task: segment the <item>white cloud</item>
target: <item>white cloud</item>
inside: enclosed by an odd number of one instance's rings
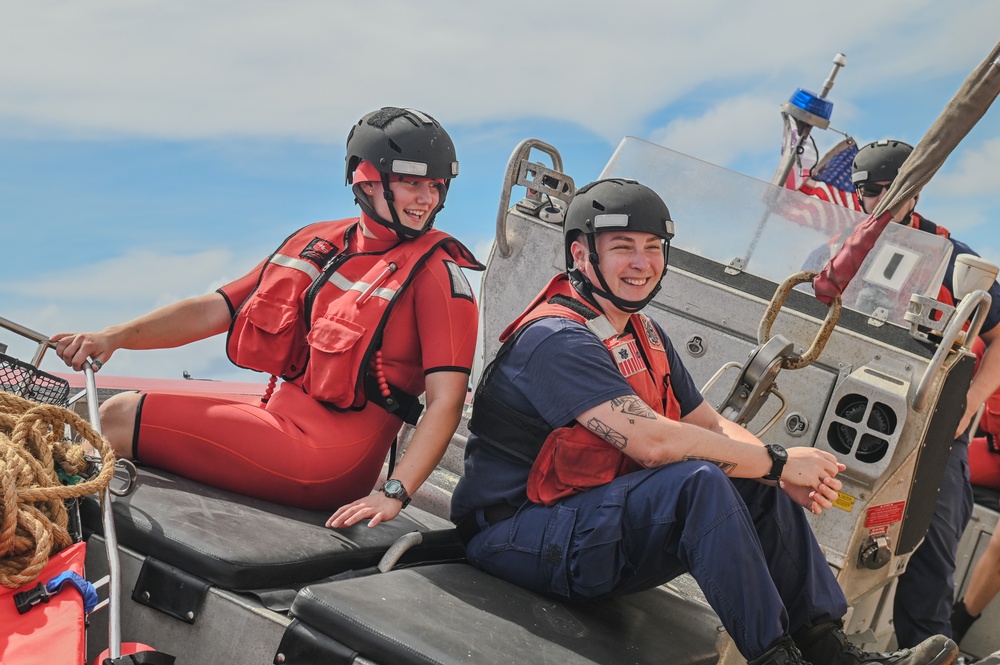
[[[571,121],[612,140],[636,128],[648,114],[706,86],[731,86],[735,92],[786,87],[791,79],[819,88],[834,53],[845,50],[851,59],[841,87],[856,90],[892,84],[896,78],[966,69],[991,44],[1000,9],[992,0],[972,0],[947,7],[930,1],[895,0],[876,3],[849,0],[806,16],[777,0],[739,4],[723,1],[682,3],[647,0],[581,6],[573,1],[482,3],[385,1],[376,6],[318,0],[177,3],[166,0],[101,0],[87,3],[43,0],[31,3],[6,3],[0,18],[0,58],[19,65],[0,70],[0,116],[8,118],[8,131],[58,131],[87,135],[138,135],[174,138],[267,135],[340,142],[344,127],[369,108],[389,102],[423,107],[449,122],[476,122],[533,116]]]
[[[960,143],[941,169],[926,186],[922,193],[918,208],[926,216],[950,230],[957,238],[966,242],[978,253],[994,262],[1000,261],[1000,254],[994,241],[997,209],[996,165],[1000,162],[1000,136],[978,143],[973,139]]]
[[[993,192],[997,187],[997,174],[1000,163],[1000,136],[986,141],[978,145],[968,146],[961,144],[942,170],[932,181],[934,190],[948,196],[961,197],[974,196]]]
[[[184,298],[209,292],[242,275],[260,260],[260,256],[238,257],[224,250],[182,254],[163,254],[148,250],[135,250],[125,255],[68,270],[51,267],[42,275],[30,275],[24,282],[9,278],[0,287],[6,302],[1,315],[43,335],[82,330],[96,330],[132,319],[153,308]],[[225,359],[223,336],[177,349],[143,352],[118,351],[113,359],[113,372],[120,375],[180,378],[183,369],[197,376],[211,372],[210,378],[230,378],[238,380],[255,380],[253,375],[229,365]],[[0,341],[9,344],[12,355],[24,358],[32,356],[34,345],[1,330]],[[53,353],[44,366],[50,371],[65,370]]]
[[[715,164],[726,165],[742,154],[758,152],[771,148],[777,153],[780,147],[781,126],[777,112],[778,106],[772,97],[742,96],[737,98],[724,100],[697,117],[684,117],[673,120],[664,127],[651,133],[651,140],[678,152],[694,156]]]
[[[67,270],[56,267],[48,270],[41,276],[33,275],[31,281],[10,280],[4,283],[0,290],[23,297],[45,297],[48,301],[66,303],[104,301],[104,290],[109,285],[114,285],[119,303],[150,303],[151,294],[162,293],[158,300],[170,301],[210,291],[243,274],[256,263],[242,259],[240,263],[229,250],[214,250],[183,254],[164,254],[146,249],[135,249],[122,256],[99,261],[89,266]]]

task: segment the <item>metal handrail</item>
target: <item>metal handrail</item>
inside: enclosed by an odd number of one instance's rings
[[[509,257],[512,251],[506,235],[506,217],[510,202],[511,191],[517,183],[521,162],[528,159],[531,149],[534,148],[546,153],[552,159],[553,169],[560,172],[563,170],[562,158],[557,149],[549,144],[540,140],[528,138],[520,142],[512,153],[507,165],[503,182],[498,212],[496,228],[496,245],[501,257],[505,258]]]
[[[30,363],[35,367],[39,366],[47,350],[51,345],[48,341],[48,337],[38,332],[14,322],[6,318],[0,317],[0,326],[35,342],[39,345]]]
[[[108,625],[109,635],[108,654],[111,659],[121,658],[121,577],[116,535],[110,499],[111,492],[109,485],[101,492],[102,519],[109,572]],[[0,317],[0,326],[8,330],[37,343],[38,347],[30,364],[37,368],[41,362],[47,349],[56,346],[49,342],[49,337],[5,318]],[[94,372],[90,363],[85,363],[83,370],[85,375],[87,404],[89,420],[97,434],[102,436],[98,403],[98,395]]]
[[[942,335],[941,341],[919,382],[913,396],[912,408],[919,413],[926,407],[932,381],[961,334],[965,333],[961,346],[968,350],[971,346],[971,340],[978,336],[992,303],[992,298],[988,292],[983,290],[976,290],[963,298]],[[966,322],[971,320],[967,331],[963,331]]]

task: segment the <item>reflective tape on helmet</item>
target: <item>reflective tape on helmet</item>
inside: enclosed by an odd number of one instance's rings
[[[629,223],[629,215],[620,213],[618,214],[599,214],[594,217],[594,225],[595,229],[610,228],[627,227]]]
[[[422,177],[426,176],[428,168],[426,163],[396,159],[392,163],[392,172],[396,174],[412,175]]]

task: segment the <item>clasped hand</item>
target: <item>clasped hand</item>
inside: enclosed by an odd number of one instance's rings
[[[846,465],[839,462],[833,454],[811,447],[796,447],[788,449],[788,460],[782,473],[780,485],[784,492],[797,503],[816,515],[831,507],[838,498],[843,483],[835,476],[846,469]]]

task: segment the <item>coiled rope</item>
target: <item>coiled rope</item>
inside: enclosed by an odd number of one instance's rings
[[[51,555],[74,543],[68,529],[69,517],[64,500],[102,492],[114,475],[115,455],[109,444],[86,420],[71,410],[51,405],[41,405],[6,392],[0,392],[0,480],[2,487],[0,498],[0,585],[10,588],[17,588],[33,581],[47,564]],[[67,424],[99,452],[102,463],[101,471],[93,478],[74,485],[62,485],[56,469],[57,464],[68,476],[84,473],[88,464],[84,457],[84,446],[65,440],[64,435]]]
[[[838,294],[832,298],[826,316],[811,345],[802,355],[783,358],[782,363],[782,368],[795,370],[803,368],[811,364],[820,354],[829,340],[838,321],[842,310],[841,296]],[[810,271],[800,271],[789,276],[778,286],[763,316],[758,328],[758,343],[762,345],[771,339],[771,328],[785,301],[793,287],[799,284],[810,283],[818,273]]]

